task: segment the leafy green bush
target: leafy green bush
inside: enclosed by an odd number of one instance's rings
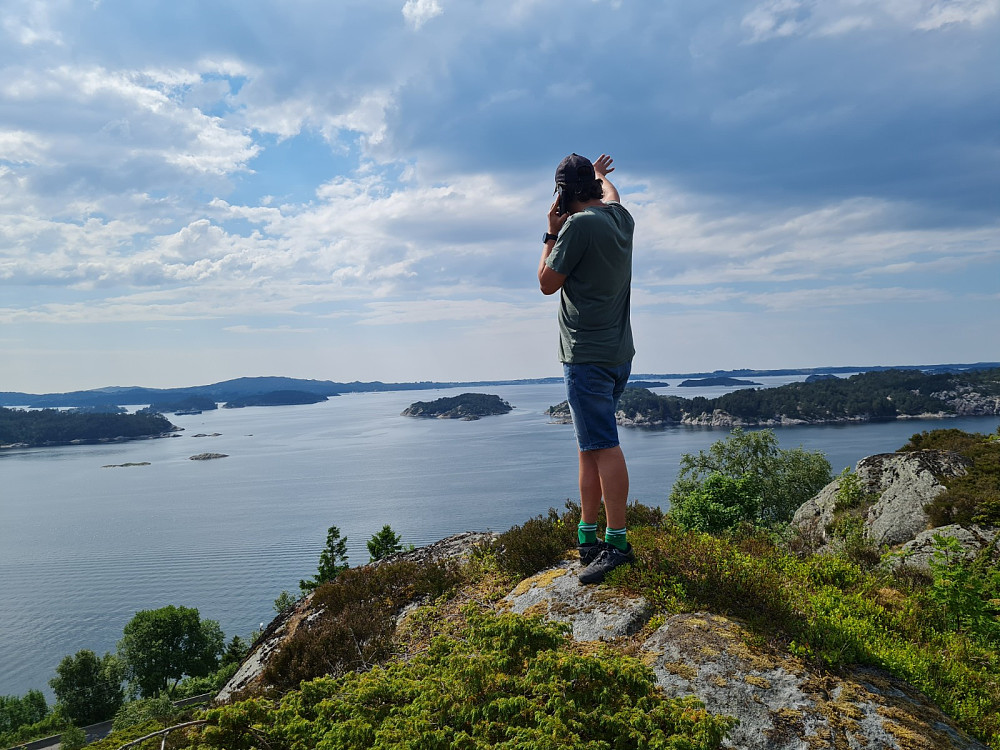
[[[707,451],[700,451],[697,455],[685,454],[681,457],[679,474],[670,494],[671,509],[685,507],[691,495],[702,492],[708,479],[714,475],[720,475],[735,480],[748,479],[753,485],[747,484],[741,492],[758,495],[760,501],[751,521],[764,525],[774,525],[789,521],[797,508],[811,498],[831,480],[830,464],[822,454],[801,449],[780,449],[774,430],[745,431],[736,427],[727,438],[714,442]],[[702,498],[695,501],[704,505],[706,501]],[[712,491],[718,494],[719,487]]]
[[[86,732],[81,728],[74,726],[70,726],[62,732],[59,745],[60,750],[78,750],[87,744]]]
[[[397,615],[406,604],[422,598],[437,598],[455,586],[460,579],[457,567],[449,562],[421,565],[413,562],[397,561],[376,566],[343,570],[336,579],[317,588],[313,600],[315,610],[323,614],[310,621],[302,623],[269,662],[264,674],[264,681],[282,691],[295,687],[302,681],[329,674],[339,675],[354,669],[366,669],[386,659],[391,653]]]
[[[117,732],[123,730],[152,721],[159,721],[164,720],[174,715],[178,712],[169,698],[165,696],[151,698],[145,698],[124,703],[115,715],[113,722],[113,731]]]
[[[428,651],[406,662],[334,679],[322,678],[303,684],[301,690],[287,694],[278,705],[256,700],[210,710],[205,716],[211,723],[202,732],[203,747],[237,750],[244,748],[336,747],[345,750],[413,748],[558,748],[706,750],[717,747],[735,720],[710,715],[693,699],[666,699],[656,687],[652,671],[636,659],[610,652],[584,656],[570,652],[564,626],[510,614],[486,614],[467,609],[468,627],[456,638],[436,637]]]
[[[762,501],[759,492],[756,479],[748,474],[735,478],[713,472],[697,487],[675,499],[676,505],[671,506],[671,518],[684,529],[709,532],[718,532],[734,528],[741,522],[751,523],[757,519]]]
[[[900,451],[931,450],[953,451],[970,460],[971,464],[965,476],[945,477],[941,480],[947,489],[939,495],[926,507],[932,526],[936,527],[955,523],[1000,526],[1000,442],[992,436],[966,432],[956,429],[944,429],[914,434]],[[995,435],[1000,436],[1000,429]]]

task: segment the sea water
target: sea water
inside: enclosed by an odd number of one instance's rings
[[[51,696],[47,683],[60,659],[79,650],[112,651],[134,612],[172,604],[198,608],[202,617],[218,620],[228,638],[247,635],[274,617],[273,602],[283,589],[298,594],[298,581],[314,574],[329,526],[336,525],[347,538],[351,565],[368,562],[366,540],[388,523],[406,543],[419,546],[465,530],[504,530],[576,497],[577,458],[572,426],[551,423],[544,409],[565,399],[561,385],[515,385],[476,388],[502,397],[516,407],[509,414],[468,421],[406,418],[399,413],[411,403],[459,394],[469,388],[342,395],[316,405],[233,409],[170,417],[181,437],[102,445],[0,451],[0,695],[20,695],[34,687]],[[998,417],[935,421],[898,421],[859,425],[803,426],[776,430],[782,446],[824,451],[836,473],[867,455],[898,449],[912,433],[944,426],[982,432],[995,431]],[[674,427],[658,430],[621,429],[621,439],[630,470],[632,499],[664,508],[682,454],[703,450],[728,433],[708,428]],[[669,388],[656,392],[716,397],[732,388]],[[193,462],[189,456],[207,452],[227,454],[226,458]],[[770,387],[801,378],[756,378]],[[116,468],[112,465],[145,462],[150,465]]]

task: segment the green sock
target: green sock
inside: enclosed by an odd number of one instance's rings
[[[588,524],[581,521],[578,525],[578,540],[580,544],[592,544],[597,542],[597,523]]]
[[[615,529],[607,528],[605,535],[605,542],[614,546],[623,552],[627,550],[628,546],[627,537],[627,531],[624,527],[620,529]]]

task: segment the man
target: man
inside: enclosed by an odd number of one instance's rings
[[[559,321],[559,357],[563,364],[567,396],[579,446],[579,481],[582,515],[578,530],[579,551],[584,569],[579,576],[580,583],[600,583],[612,569],[635,561],[627,538],[625,516],[629,485],[627,466],[619,443],[615,413],[630,373],[634,351],[630,323],[630,297],[633,220],[607,175],[614,170],[611,158],[603,154],[593,163],[574,153],[561,161],[555,175],[557,198],[551,206],[538,273],[541,291],[548,296],[560,291]],[[602,497],[608,523],[604,540],[597,540],[597,523]]]

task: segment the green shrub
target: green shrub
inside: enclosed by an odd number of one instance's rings
[[[966,432],[956,429],[943,429],[914,434],[900,451],[937,450],[956,452],[970,461],[967,473],[962,476],[941,478],[946,490],[925,507],[933,527],[951,524],[976,524],[1000,526],[1000,442],[992,436]]]
[[[301,690],[286,695],[278,705],[255,700],[211,710],[206,715],[211,724],[202,731],[203,746],[233,750],[255,747],[325,747],[358,750],[401,748],[573,748],[706,750],[717,747],[735,720],[710,715],[693,699],[666,699],[656,687],[653,672],[639,661],[612,651],[584,656],[570,652],[563,626],[513,614],[486,614],[467,609],[468,627],[456,638],[436,637],[428,651],[406,662],[334,679],[322,678],[303,684]]]
[[[113,722],[113,730],[117,732],[132,727],[152,721],[159,721],[167,719],[179,712],[168,697],[164,696],[152,698],[145,698],[133,701],[127,702],[121,706],[115,715]]]
[[[546,516],[538,516],[499,535],[492,545],[496,553],[499,568],[504,572],[519,579],[528,577],[555,564],[565,557],[568,550],[576,545],[576,522],[579,517],[578,510],[574,519],[572,507],[561,517],[556,510],[551,508]]]
[[[391,653],[397,615],[406,604],[422,598],[435,599],[453,588],[461,578],[458,569],[454,563],[420,564],[398,560],[375,567],[344,569],[333,581],[320,585],[314,593],[313,603],[315,610],[321,614],[313,620],[303,623],[270,660],[264,673],[264,681],[280,690],[296,687],[302,681],[329,674],[338,675],[357,669],[366,669],[386,659]]]
[[[62,732],[59,746],[61,750],[78,750],[87,744],[87,739],[86,732],[81,728],[74,726],[70,726]]]
[[[675,498],[675,504],[671,506],[671,517],[680,527],[691,530],[715,533],[735,528],[739,523],[753,523],[758,517],[762,502],[757,481],[750,474],[735,478],[718,473],[712,473],[699,485],[687,493]]]

